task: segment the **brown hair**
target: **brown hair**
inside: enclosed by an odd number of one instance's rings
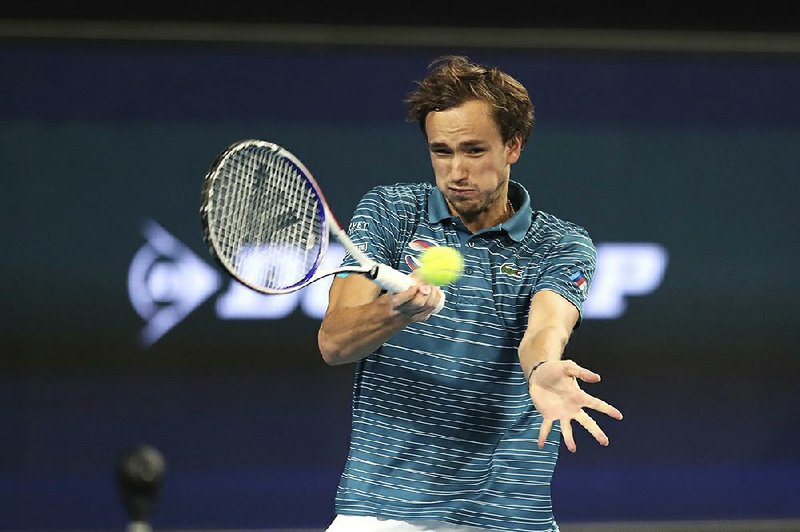
[[[508,142],[516,133],[520,135],[522,146],[526,143],[534,124],[534,108],[527,90],[519,81],[497,68],[470,62],[466,56],[449,55],[436,58],[428,67],[431,72],[427,77],[417,84],[417,88],[406,97],[408,121],[417,121],[424,134],[426,116],[433,111],[443,111],[460,105],[467,101],[476,99],[488,102],[493,110],[493,116],[504,142]]]

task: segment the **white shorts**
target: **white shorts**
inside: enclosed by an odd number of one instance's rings
[[[415,520],[410,522],[379,517],[338,515],[325,532],[485,532],[484,529],[468,526],[456,525],[434,520]]]

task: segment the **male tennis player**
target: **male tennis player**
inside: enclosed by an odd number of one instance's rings
[[[430,154],[436,184],[410,183],[375,187],[362,198],[351,221],[349,235],[372,259],[411,273],[421,251],[432,245],[452,246],[464,252],[464,277],[444,288],[447,303],[441,312],[432,314],[442,294],[437,287],[419,284],[401,293],[382,293],[374,283],[357,274],[333,280],[328,308],[319,331],[319,349],[328,365],[356,362],[350,450],[336,496],[336,517],[328,532],[389,531],[558,531],[551,504],[550,487],[561,436],[570,452],[576,449],[570,424],[574,419],[605,446],[609,439],[583,408],[590,408],[621,420],[618,409],[582,391],[577,381],[599,382],[600,376],[561,356],[579,318],[595,268],[595,247],[583,227],[534,208],[526,188],[509,178],[511,167],[518,161],[533,126],[533,106],[524,85],[499,69],[472,63],[464,56],[447,56],[433,62],[429,74],[407,98],[409,119],[420,123]]]

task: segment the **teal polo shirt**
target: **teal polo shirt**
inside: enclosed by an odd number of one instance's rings
[[[408,183],[375,187],[362,197],[350,223],[349,236],[372,259],[411,274],[422,252],[433,244],[456,247],[464,253],[464,275],[454,283],[443,287],[446,298],[444,309],[424,322],[413,323],[389,338],[378,350],[355,364],[350,450],[336,495],[336,513],[348,515],[367,515],[406,520],[431,519],[492,530],[529,531],[557,531],[550,498],[550,482],[557,461],[560,433],[556,424],[543,450],[535,446],[542,417],[533,407],[516,350],[525,331],[533,293],[545,289],[557,292],[581,310],[595,267],[595,249],[586,231],[580,226],[532,208],[529,195],[519,183],[510,182],[509,195],[517,211],[510,220],[473,234],[450,213],[441,193],[431,183]],[[356,262],[347,255],[342,264],[351,266]]]

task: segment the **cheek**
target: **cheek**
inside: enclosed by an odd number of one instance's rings
[[[450,166],[448,162],[440,159],[431,158],[432,166],[434,172],[437,177],[441,176],[443,177],[447,175],[450,169]]]
[[[497,178],[497,176],[502,175],[505,166],[496,164],[496,161],[487,160],[473,166],[472,172],[475,178],[485,182],[488,184],[492,184]]]

